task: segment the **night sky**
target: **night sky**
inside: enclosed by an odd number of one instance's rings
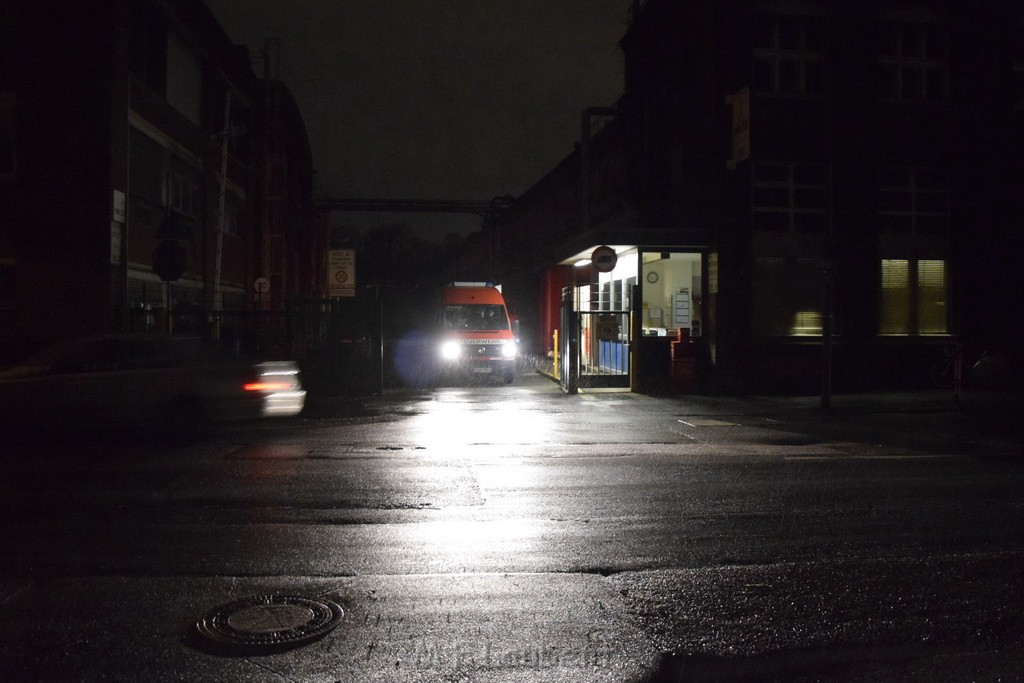
[[[622,93],[622,61],[618,43],[624,31],[629,0],[474,0],[457,4],[448,0],[296,0],[206,0],[232,41],[249,46],[257,75],[263,73],[259,55],[267,37],[280,41],[278,77],[290,88],[304,116],[311,143],[321,196],[350,197],[487,200],[498,195],[520,195],[571,152],[579,136],[579,115],[586,106],[611,106]],[[480,225],[476,216],[417,216],[410,214],[335,214],[333,222],[363,229],[387,223],[404,222],[439,236],[450,231],[464,232]]]

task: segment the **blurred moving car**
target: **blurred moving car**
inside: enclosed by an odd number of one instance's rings
[[[136,335],[109,335],[77,339],[47,348],[26,361],[0,373],[0,431],[14,433],[22,431],[120,427],[157,428],[161,431],[192,428],[209,422],[298,415],[304,407],[306,393],[302,387],[297,364],[292,361],[250,362],[221,353],[201,338]]]

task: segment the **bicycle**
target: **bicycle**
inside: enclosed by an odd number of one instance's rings
[[[930,369],[930,377],[933,387],[937,389],[953,389],[957,384],[960,374],[961,350],[959,346],[945,348],[941,357],[933,363]]]

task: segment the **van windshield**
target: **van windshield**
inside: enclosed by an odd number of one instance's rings
[[[445,306],[443,324],[445,330],[484,331],[496,331],[509,329],[508,319],[503,306],[499,304],[451,304]]]

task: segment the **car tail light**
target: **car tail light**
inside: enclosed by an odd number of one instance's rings
[[[293,384],[290,382],[283,382],[279,381],[273,382],[260,381],[256,382],[247,383],[242,387],[247,391],[276,391],[287,390],[293,388]]]

